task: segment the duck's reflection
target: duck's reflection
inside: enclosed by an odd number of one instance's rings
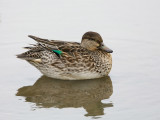
[[[76,108],[78,107],[82,107],[88,112],[85,116],[93,116],[102,115],[104,114],[104,110],[102,110],[106,107],[113,107],[112,103],[102,103],[101,100],[109,98],[112,94],[113,93],[113,89],[111,80],[109,76],[102,78],[89,80],[69,81],[55,79],[49,78],[45,76],[40,77],[33,86],[26,86],[19,89],[16,95],[19,96],[24,96],[26,97],[26,101],[30,102],[34,102],[38,106],[46,108],[50,107],[63,108],[72,107]]]

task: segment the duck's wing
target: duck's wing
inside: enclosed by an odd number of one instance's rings
[[[74,42],[69,42],[56,40],[52,40],[44,39],[30,35],[28,36],[38,42],[38,44],[34,45],[31,47],[24,47],[30,50],[26,52],[16,56],[19,58],[20,58],[28,60],[33,59],[37,59],[41,58],[40,53],[39,55],[40,51],[44,51],[45,50],[57,55],[59,58],[66,62],[72,62],[82,60],[81,58],[84,58],[89,57],[89,51],[86,49],[82,47],[81,47],[80,43]]]
[[[38,47],[40,47],[51,52],[57,53],[61,54],[62,53],[66,55],[68,54],[69,55],[75,56],[73,55],[76,51],[76,53],[81,53],[85,51],[85,48],[81,47],[80,44],[81,43],[73,42],[69,42],[57,40],[52,40],[44,39],[30,35],[28,36],[38,42]]]

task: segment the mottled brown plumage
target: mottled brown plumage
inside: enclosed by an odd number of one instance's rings
[[[24,59],[26,60],[37,68],[45,75],[49,77],[61,79],[77,80],[78,79],[88,79],[102,77],[106,75],[110,72],[112,64],[111,52],[114,52],[105,46],[104,47],[103,41],[101,37],[98,33],[94,32],[88,32],[83,35],[81,43],[52,40],[44,39],[29,35],[29,37],[34,39],[34,40],[38,42],[37,44],[30,47],[25,47],[25,48],[30,50],[26,52],[16,56],[19,58]]]

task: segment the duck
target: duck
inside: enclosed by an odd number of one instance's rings
[[[100,78],[106,76],[110,73],[112,66],[112,58],[111,54],[113,51],[105,45],[104,46],[103,40],[100,34],[96,32],[88,31],[90,32],[87,32],[82,36],[81,43],[75,42],[70,42],[58,40],[52,40],[44,39],[31,35],[27,36],[33,39],[38,43],[34,44],[30,44],[32,45],[24,48],[29,50],[21,54],[18,54],[17,57],[18,58],[25,60],[35,67],[44,75],[48,77],[53,78],[65,80],[84,80],[89,79]]]

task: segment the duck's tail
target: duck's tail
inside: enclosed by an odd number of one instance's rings
[[[31,60],[40,59],[41,57],[40,56],[42,55],[38,54],[40,53],[34,52],[31,50],[28,51],[21,54],[16,55],[17,57],[18,58],[26,60]]]

